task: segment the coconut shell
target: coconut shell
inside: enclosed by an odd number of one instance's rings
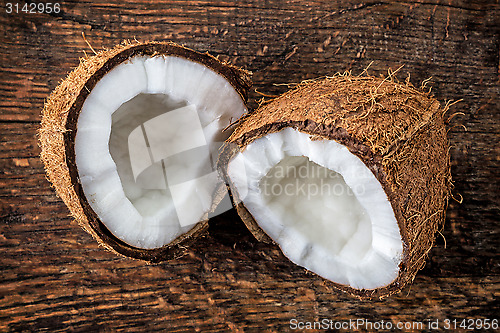
[[[219,166],[231,188],[231,181],[224,172],[231,158],[255,140],[288,127],[310,134],[312,139],[334,140],[346,146],[350,152],[359,157],[380,182],[389,199],[399,226],[403,243],[403,256],[398,277],[388,286],[372,290],[359,290],[333,282],[334,287],[363,298],[383,297],[395,293],[414,280],[418,270],[423,268],[427,256],[434,242],[436,232],[442,228],[451,187],[450,159],[443,115],[448,108],[441,108],[439,102],[409,84],[399,83],[390,78],[356,77],[349,75],[338,75],[324,79],[302,84],[259,108],[254,112],[243,117],[230,137],[219,160]],[[237,197],[236,191],[232,191],[233,199],[242,220],[258,240],[271,241]]]
[[[113,252],[129,257],[136,258],[152,262],[157,262],[178,256],[186,247],[207,230],[208,224],[207,220],[200,222],[189,232],[180,236],[168,245],[155,249],[142,249],[131,246],[114,236],[100,220],[89,204],[81,186],[75,161],[74,143],[77,130],[77,120],[85,100],[98,81],[113,68],[134,56],[146,56],[167,55],[180,57],[203,65],[222,75],[235,89],[246,103],[247,97],[247,92],[251,85],[250,73],[223,62],[207,53],[203,54],[170,42],[125,42],[111,49],[102,51],[93,56],[81,59],[79,66],[70,73],[55,89],[46,101],[42,113],[41,127],[38,132],[39,144],[41,151],[40,156],[44,164],[48,178],[60,197],[68,207],[74,219],[102,245]]]

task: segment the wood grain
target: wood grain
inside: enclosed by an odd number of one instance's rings
[[[288,331],[291,318],[305,321],[328,319],[336,321],[363,318],[373,321],[423,321],[427,319],[498,318],[500,289],[499,241],[500,237],[499,161],[500,151],[500,7],[498,1],[346,1],[157,1],[86,1],[62,2],[60,14],[7,14],[3,6],[0,15],[0,249],[0,331],[123,331],[150,330],[219,332],[224,331]],[[369,72],[378,75],[404,65],[397,76],[403,81],[408,74],[415,85],[432,76],[433,93],[440,102],[463,99],[448,114],[462,112],[450,120],[450,138],[456,198],[463,197],[463,204],[451,202],[445,228],[430,254],[427,265],[418,275],[413,285],[398,295],[379,301],[360,301],[334,290],[322,279],[288,262],[275,247],[256,243],[232,210],[211,222],[210,233],[178,260],[156,265],[149,265],[116,256],[104,250],[68,216],[68,211],[45,179],[35,135],[44,99],[90,49],[82,37],[82,31],[95,49],[110,47],[124,39],[155,40],[172,40],[201,51],[208,51],[252,71],[255,89],[250,96],[253,108],[261,97],[259,92],[269,95],[283,93],[288,87],[283,85],[347,70],[359,73],[372,62]]]

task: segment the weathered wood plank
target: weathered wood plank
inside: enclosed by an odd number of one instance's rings
[[[62,1],[62,13],[57,15],[35,14],[6,14],[3,6],[0,12],[0,258],[0,331],[130,330],[207,331],[285,331],[292,318],[305,321],[328,319],[336,321],[362,318],[373,321],[423,321],[427,319],[496,318],[500,309],[495,301],[500,295],[499,234],[500,202],[497,192],[500,187],[499,163],[500,149],[500,41],[498,1],[421,1],[415,2],[377,1],[237,1]],[[322,279],[288,262],[274,246],[257,244],[232,211],[214,220],[207,236],[174,262],[152,265],[118,257],[104,250],[68,216],[68,211],[46,181],[35,136],[44,99],[81,57],[92,52],[81,36],[83,31],[95,49],[110,47],[124,39],[155,40],[172,40],[202,51],[207,50],[253,72],[256,91],[272,95],[284,92],[288,87],[278,84],[291,83],[347,70],[359,73],[373,61],[369,71],[377,76],[404,64],[398,75],[402,81],[411,73],[411,80],[415,85],[432,76],[433,93],[441,101],[464,99],[448,113],[463,112],[451,119],[450,138],[456,197],[463,196],[463,204],[451,202],[443,235],[447,242],[439,235],[425,268],[420,272],[411,288],[383,301],[359,301],[334,290]],[[261,95],[253,90],[250,97],[253,108]]]

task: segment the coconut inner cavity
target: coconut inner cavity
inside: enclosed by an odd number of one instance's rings
[[[359,289],[374,289],[388,285],[397,278],[402,254],[402,243],[398,225],[390,203],[380,183],[362,161],[345,147],[333,140],[311,140],[308,134],[289,128],[254,140],[228,164],[228,174],[238,198],[253,216],[256,222],[281,248],[284,254],[292,261],[327,279]]]
[[[293,228],[307,239],[331,253],[346,261],[359,261],[363,259],[371,247],[372,236],[370,219],[364,208],[359,202],[351,189],[340,174],[311,162],[306,156],[286,156],[265,175],[259,185],[263,201],[273,213],[280,216],[282,221],[286,228]],[[314,223],[304,223],[304,221],[314,221]]]
[[[98,82],[85,101],[79,116],[75,141],[76,162],[83,190],[90,205],[105,225],[115,236],[133,246],[148,249],[162,247],[189,230],[206,217],[211,208],[214,191],[220,182],[213,165],[214,155],[229,133],[221,131],[233,120],[241,116],[246,110],[241,97],[225,78],[203,65],[181,58],[170,56],[143,57],[137,56],[113,68]]]

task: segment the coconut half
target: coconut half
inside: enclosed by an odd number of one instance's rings
[[[353,77],[346,74],[302,85],[267,104],[242,119],[229,139],[219,163],[230,186],[234,202],[242,219],[258,240],[275,242],[291,261],[333,282],[336,287],[360,297],[382,297],[398,291],[414,279],[416,272],[423,267],[426,256],[433,244],[435,232],[443,225],[450,186],[450,170],[448,148],[442,110],[438,102],[410,85],[372,77]]]
[[[221,199],[213,196],[222,185],[214,166],[220,145],[231,134],[222,130],[246,112],[245,102],[250,84],[248,73],[233,66],[223,63],[208,54],[202,54],[172,43],[135,43],[121,45],[85,59],[55,90],[45,104],[39,136],[42,158],[50,180],[79,223],[105,246],[121,254],[154,262],[171,258],[207,228],[207,219]]]

